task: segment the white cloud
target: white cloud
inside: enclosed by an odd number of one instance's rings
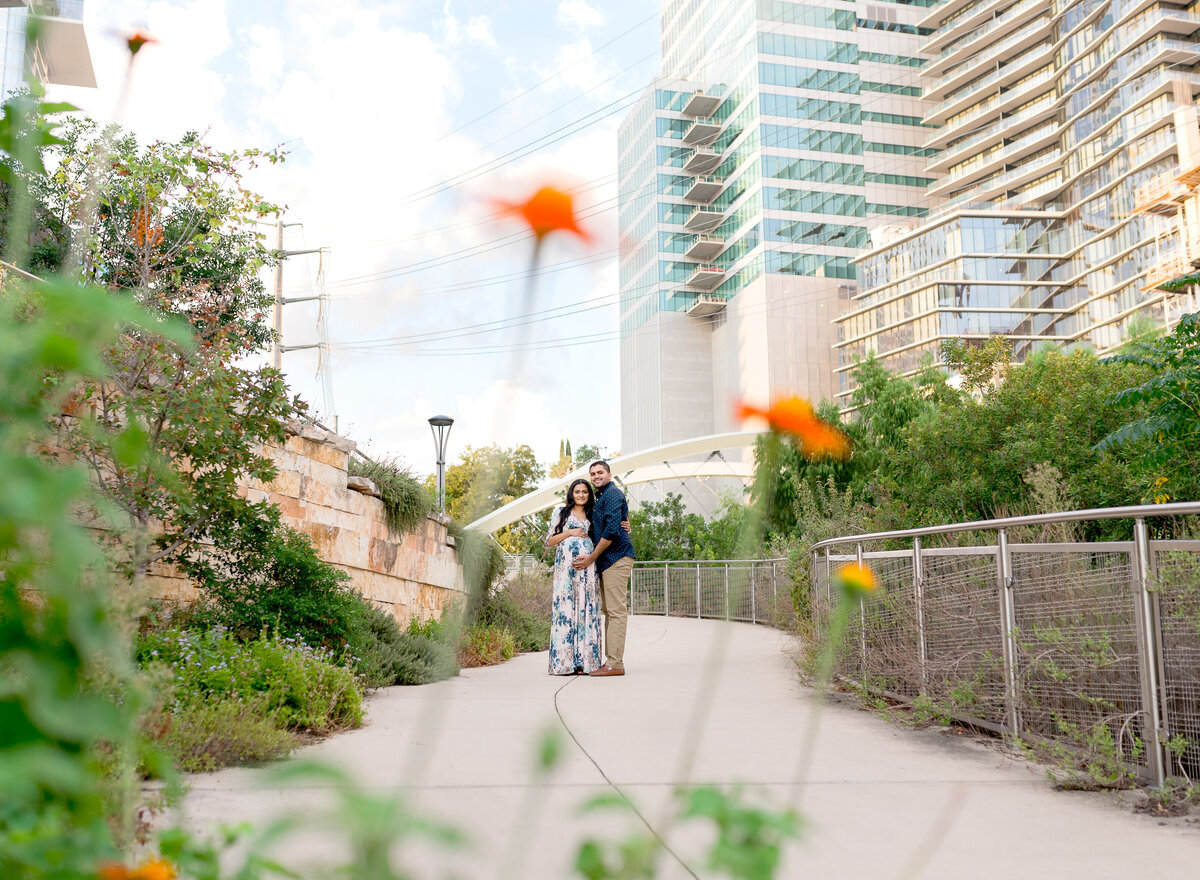
[[[305,224],[287,231],[286,248],[332,247],[332,280],[372,275],[489,243],[510,230],[481,222],[495,196],[522,198],[549,181],[566,187],[596,177],[607,181],[576,196],[579,208],[609,207],[607,214],[587,221],[597,236],[596,249],[612,248],[616,117],[516,162],[488,171],[432,200],[412,200],[412,194],[470,170],[542,133],[548,121],[528,127],[522,114],[540,115],[545,102],[512,106],[496,121],[512,138],[481,150],[470,130],[448,133],[490,103],[464,110],[464,71],[479,54],[470,47],[496,47],[491,22],[485,15],[454,21],[447,1],[443,20],[418,31],[370,0],[347,0],[333,27],[324,1],[288,0],[286,16],[250,16],[224,0],[140,3],[135,0],[88,0],[89,40],[101,89],[68,97],[103,119],[116,100],[128,56],[121,42],[106,35],[115,24],[144,24],[163,42],[140,53],[125,123],[145,141],[212,125],[211,140],[223,149],[287,143],[290,160],[255,171],[249,184],[268,199],[289,205],[289,220]],[[334,388],[343,430],[381,454],[400,454],[422,474],[432,469],[428,415],[446,410],[457,418],[450,450],[454,461],[466,445],[530,443],[542,461],[557,456],[558,439],[614,445],[620,441],[617,402],[597,410],[580,397],[596,362],[612,363],[615,382],[616,343],[529,353],[522,376],[513,375],[512,360],[506,356],[422,357],[340,350],[333,352]],[[514,314],[521,285],[473,286],[480,279],[519,271],[525,266],[527,241],[515,246],[448,261],[434,269],[411,271],[352,286],[332,287],[331,336],[337,342],[452,330]],[[616,259],[540,279],[540,306],[559,306],[616,293]],[[554,88],[592,87],[608,70],[583,39],[560,50],[554,69],[588,58],[553,83]],[[616,305],[535,327],[537,338],[571,337],[616,327]],[[321,401],[312,353],[296,352],[284,357],[290,382],[315,405]],[[285,310],[285,331],[290,343],[313,342],[315,307],[294,304]],[[300,295],[316,272],[316,258],[296,257],[283,270],[286,295]],[[424,347],[510,346],[518,337],[510,332],[454,338]],[[595,253],[567,240],[552,242],[543,255],[544,264]],[[591,6],[568,2],[560,5],[575,21],[595,23]],[[524,70],[540,79],[551,71]],[[458,283],[464,290],[439,292]]]
[[[486,14],[471,17],[467,23],[466,34],[468,41],[479,45],[494,48],[498,48],[492,29],[491,20]]]
[[[584,0],[561,0],[557,9],[556,21],[561,25],[573,28],[580,31],[590,28],[603,26],[606,20],[604,15]]]

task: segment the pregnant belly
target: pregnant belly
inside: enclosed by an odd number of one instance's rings
[[[589,554],[593,551],[593,543],[589,538],[571,537],[562,542],[565,553],[572,558],[577,558]]]

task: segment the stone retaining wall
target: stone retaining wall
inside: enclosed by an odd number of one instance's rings
[[[268,500],[280,508],[284,523],[310,536],[321,559],[349,573],[354,588],[379,606],[391,611],[402,626],[414,616],[422,620],[438,617],[449,602],[466,598],[463,571],[447,529],[448,517],[431,513],[419,529],[395,539],[388,534],[382,503],[371,481],[347,476],[349,456],[356,443],[314,426],[291,424],[292,435],[282,447],[270,446],[265,450],[279,468],[277,478],[267,485],[254,481],[243,490],[251,500]],[[195,590],[177,573],[164,568],[153,573],[155,595],[180,599],[194,598]]]

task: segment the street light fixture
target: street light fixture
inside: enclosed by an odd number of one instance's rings
[[[454,418],[444,415],[438,415],[428,419],[433,435],[435,446],[437,472],[436,472],[438,508],[440,513],[445,513],[445,455],[448,437]]]

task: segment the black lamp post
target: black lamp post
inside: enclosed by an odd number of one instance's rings
[[[432,431],[435,445],[437,472],[436,471],[438,508],[439,512],[445,513],[445,455],[448,437],[454,418],[444,415],[433,416],[428,420]]]

